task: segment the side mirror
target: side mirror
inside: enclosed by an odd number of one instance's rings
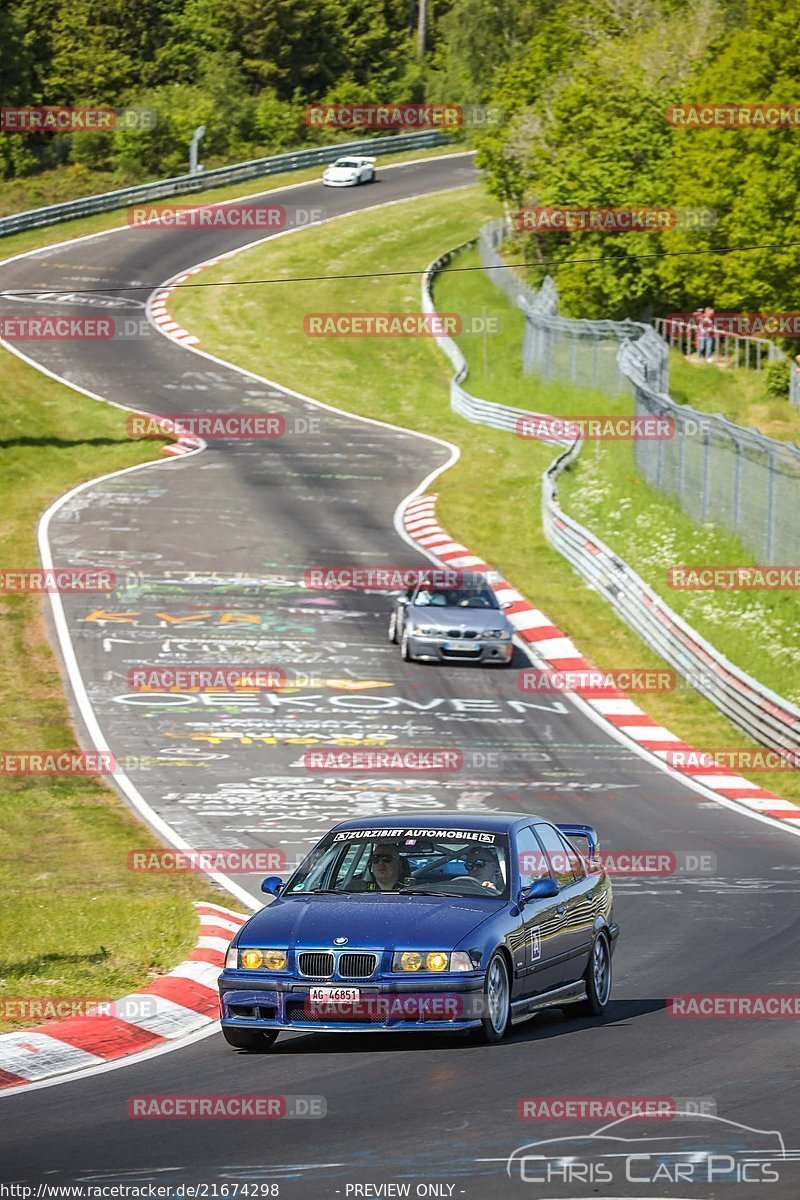
[[[514,601],[505,601],[500,606],[502,610],[506,610],[513,606]]]
[[[267,894],[277,897],[284,886],[283,881],[279,876],[271,876],[264,879],[261,885],[261,892]]]
[[[396,601],[398,604],[405,607],[410,603],[410,597],[406,593],[402,593],[397,596]]]
[[[560,890],[558,885],[552,877],[547,876],[536,880],[531,886],[521,889],[520,898],[520,902],[524,904],[533,899],[539,899],[550,898],[558,896]]]

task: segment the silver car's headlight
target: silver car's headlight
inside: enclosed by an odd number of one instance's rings
[[[428,626],[419,626],[408,631],[413,635],[417,635],[429,637],[435,637],[440,635],[442,631],[436,627]]]
[[[488,639],[508,640],[512,637],[512,633],[508,630],[496,629],[485,631],[483,636]]]

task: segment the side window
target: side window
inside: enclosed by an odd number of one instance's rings
[[[559,832],[559,838],[564,846],[573,874],[575,880],[579,880],[585,877],[585,865],[580,855],[565,836]]]
[[[573,861],[578,859],[574,850],[566,845],[557,831],[551,826],[543,824],[535,825],[535,830],[549,859],[554,877],[561,888],[568,886],[574,881],[573,868]]]
[[[531,827],[526,827],[517,832],[516,839],[520,885],[524,888],[529,886],[537,880],[550,875],[550,866]]]

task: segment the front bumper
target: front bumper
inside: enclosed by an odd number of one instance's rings
[[[326,179],[324,176],[322,180],[324,186],[337,187],[344,187],[357,186],[358,182],[358,177],[342,180]]]
[[[408,641],[410,653],[414,658],[445,662],[468,661],[508,664],[513,658],[514,648],[512,640],[472,638],[462,640],[462,644],[455,649],[453,639],[443,636],[424,636],[414,633],[409,633]]]
[[[324,1031],[328,1032],[447,1031],[470,1029],[480,1025],[483,995],[484,971],[461,973],[424,981],[381,977],[362,984],[356,982],[362,997],[356,1016],[348,1016],[342,1005],[333,1016],[326,1015],[324,1006],[311,1005],[310,990],[315,981],[297,977],[262,979],[252,972],[227,970],[218,978],[221,1024],[232,1029]]]

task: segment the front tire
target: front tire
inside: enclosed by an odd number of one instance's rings
[[[278,1037],[278,1030],[261,1031],[252,1029],[233,1029],[223,1025],[222,1030],[224,1038],[229,1045],[237,1049],[250,1053],[264,1053],[270,1049]]]
[[[508,968],[504,955],[498,951],[491,958],[486,974],[483,991],[483,1013],[479,1035],[481,1041],[488,1043],[498,1043],[505,1035],[510,1025],[510,986]]]
[[[586,985],[587,998],[573,1006],[578,1015],[590,1017],[602,1016],[609,1003],[612,985],[612,961],[610,947],[606,933],[600,932],[595,939],[587,968],[584,977]]]
[[[397,612],[393,611],[390,617],[388,631],[388,639],[390,643],[397,644]]]
[[[413,661],[409,643],[409,636],[406,628],[402,635],[400,645],[402,659],[407,662]]]

